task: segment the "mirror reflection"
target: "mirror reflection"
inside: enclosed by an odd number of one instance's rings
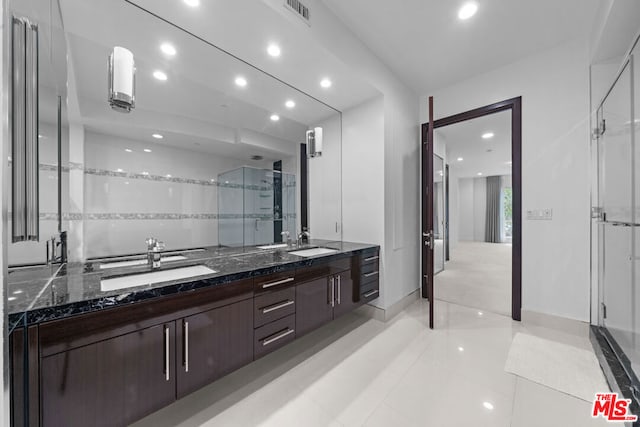
[[[62,170],[62,219],[68,221],[70,260],[74,261],[144,252],[146,238],[152,236],[165,242],[167,250],[216,246],[247,246],[279,243],[289,234],[294,240],[304,227],[314,238],[341,239],[341,168],[326,166],[341,164],[341,113],[267,74],[127,2],[106,2],[95,0],[59,0],[69,61],[63,77],[67,90],[68,123],[57,123],[54,115],[42,114],[42,131],[64,128]],[[116,47],[130,51],[135,65],[134,106],[129,113],[114,110],[108,102],[109,58]],[[10,248],[11,265],[44,263],[45,248],[40,243],[36,251],[22,244]],[[57,198],[53,196],[51,203],[41,203],[44,239],[56,232]],[[307,130],[319,127],[323,129],[322,155],[310,159],[305,155]],[[54,156],[41,155],[41,168],[57,167]],[[42,66],[42,83],[56,74]],[[306,218],[301,218],[301,203],[308,207]],[[56,195],[56,191],[41,191],[41,194]],[[41,171],[41,180],[49,178]]]

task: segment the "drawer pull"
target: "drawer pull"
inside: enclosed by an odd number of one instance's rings
[[[170,341],[169,343],[170,337],[170,331],[168,326],[164,324],[164,335],[165,351],[164,358],[165,364],[164,368],[165,380],[170,382]]]
[[[368,298],[380,292],[378,291],[380,290],[373,290],[363,295],[365,297],[363,298]]]
[[[368,261],[378,260],[379,258],[379,256],[374,256],[372,257],[371,257],[364,259],[364,262],[370,262]]]
[[[275,304],[264,308],[262,308],[262,313],[264,314],[281,309],[294,304],[296,302],[292,300],[287,300],[287,301],[280,303]]]
[[[264,289],[275,286],[293,281],[295,279],[292,277],[290,277],[285,279],[269,283],[263,284],[262,287]]]
[[[272,338],[265,339],[261,345],[266,346],[281,339],[282,339],[291,334],[294,333],[294,329],[288,329],[283,332],[281,332],[274,335],[276,336],[272,336]]]
[[[380,273],[377,271],[375,271],[370,273],[364,274],[365,279],[366,278],[370,277],[376,275],[377,275]]]

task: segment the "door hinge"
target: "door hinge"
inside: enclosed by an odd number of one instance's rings
[[[606,123],[605,119],[602,119],[598,125],[598,127],[593,130],[592,137],[594,139],[596,139],[605,134],[606,129]]]
[[[591,218],[596,220],[603,221],[605,220],[606,216],[604,209],[601,207],[592,207],[591,210]]]
[[[601,306],[603,314],[603,319],[606,319],[607,317],[607,310],[606,305],[605,303],[601,303]]]

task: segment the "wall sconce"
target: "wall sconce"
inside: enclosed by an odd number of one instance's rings
[[[110,106],[115,110],[120,112],[129,113],[135,106],[135,67],[134,58],[132,52],[125,48],[116,46],[113,50],[109,57],[109,76],[108,80],[109,86],[109,94],[108,98]]]
[[[312,130],[308,130],[306,133],[307,153],[309,158],[318,157],[322,156],[323,144],[323,129],[320,127],[316,127]]]

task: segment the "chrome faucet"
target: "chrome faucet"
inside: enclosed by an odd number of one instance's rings
[[[165,248],[165,244],[153,237],[151,237],[146,239],[147,249],[147,265],[153,269],[161,268],[161,256],[162,252]]]
[[[309,243],[310,237],[310,233],[308,229],[304,227],[302,232],[298,234],[297,242],[297,246],[300,247],[304,243]]]

